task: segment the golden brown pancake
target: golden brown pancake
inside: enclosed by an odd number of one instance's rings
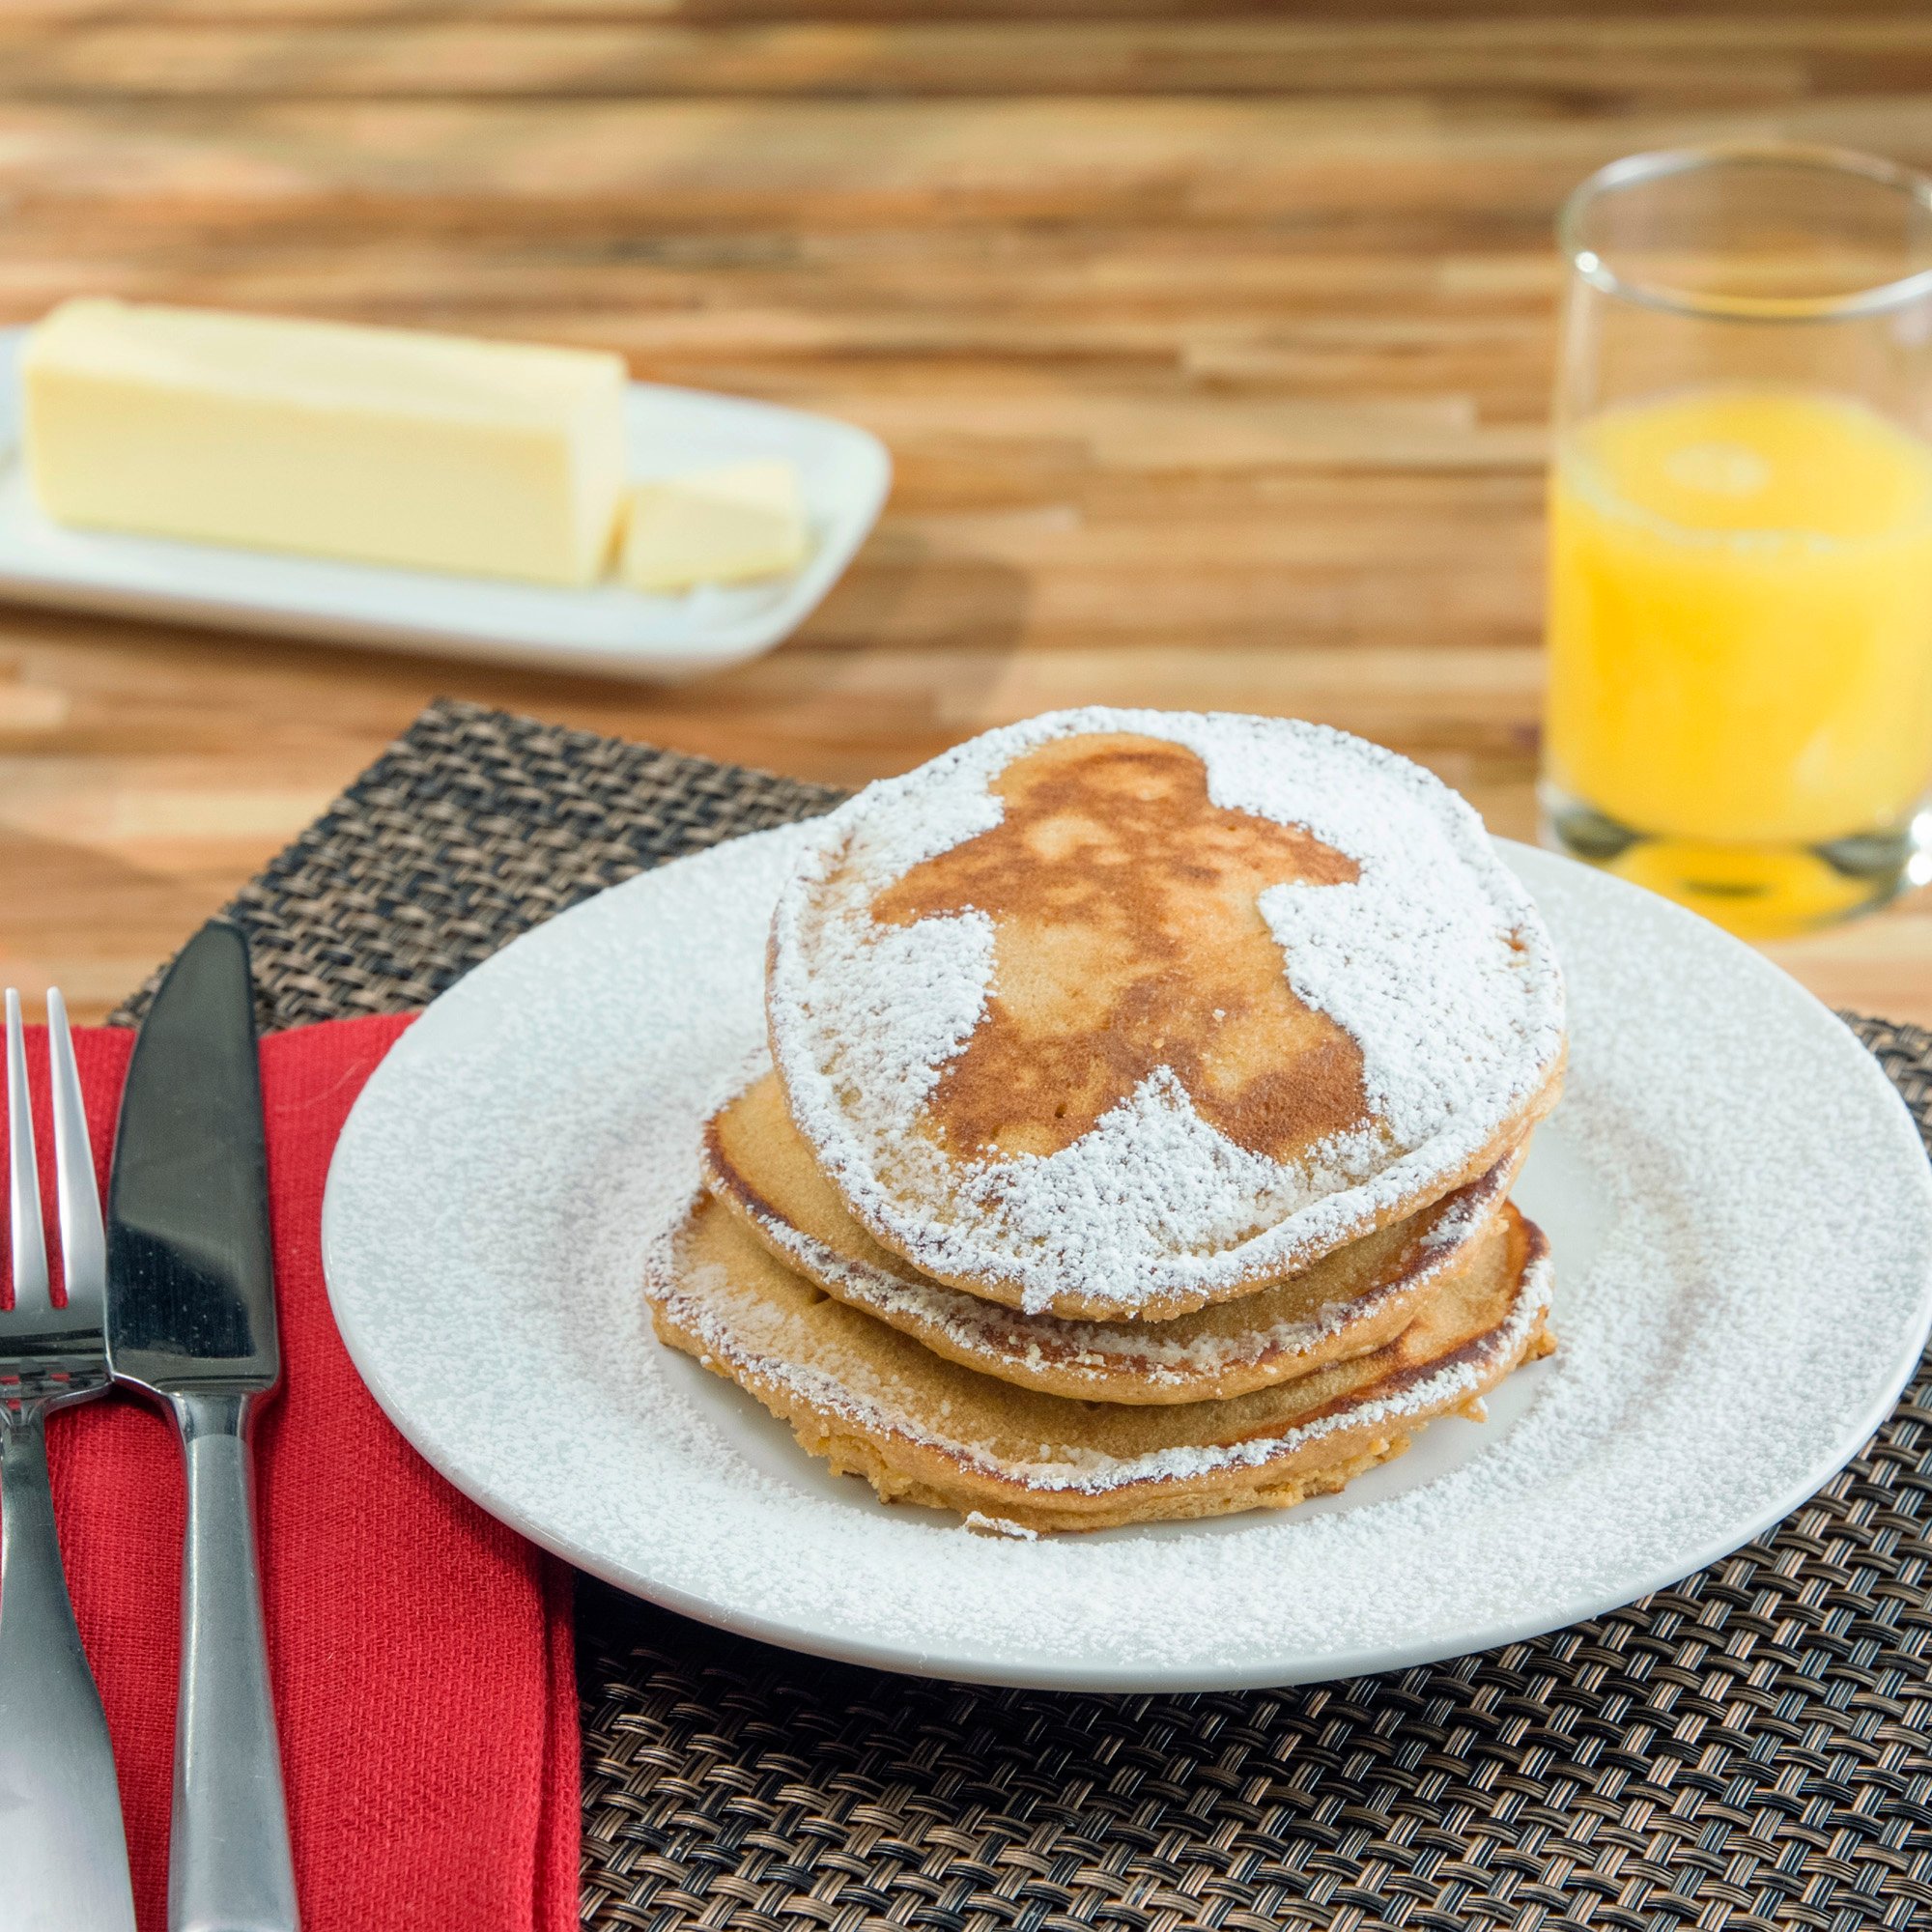
[[[874,1239],[850,1214],[792,1124],[775,1075],[766,1073],[711,1120],[705,1134],[706,1183],[781,1263],[832,1295],[914,1337],[940,1356],[1009,1382],[1061,1396],[1130,1404],[1179,1404],[1243,1394],[1379,1348],[1409,1324],[1423,1296],[1442,1292],[1445,1278],[1469,1263],[1520,1165],[1520,1148],[1478,1181],[1410,1218],[1334,1253],[1294,1278],[1167,1321],[1107,1323],[1025,1315],[932,1281]]]
[[[1283,720],[1094,710],[1041,718],[973,740],[919,771],[869,788],[827,819],[781,895],[772,928],[767,1003],[773,1052],[794,1122],[855,1220],[922,1275],[1011,1308],[1073,1320],[1166,1320],[1252,1293],[1482,1179],[1554,1104],[1564,1057],[1561,981],[1542,921],[1467,807],[1424,771],[1361,740]]]
[[[1151,1407],[1082,1402],[1015,1387],[939,1357],[911,1338],[793,1275],[719,1203],[703,1196],[647,1271],[646,1286],[659,1337],[752,1393],[836,1470],[864,1476],[883,1499],[930,1504],[1021,1531],[1086,1528],[1292,1505],[1402,1451],[1414,1429],[1435,1415],[1469,1409],[1518,1363],[1545,1351],[1546,1242],[1511,1207],[1493,1220],[1476,1260],[1399,1335],[1366,1354],[1235,1399]]]

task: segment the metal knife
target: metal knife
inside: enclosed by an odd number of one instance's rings
[[[298,1922],[288,1826],[262,1618],[250,1439],[253,1411],[280,1379],[266,1151],[246,937],[233,923],[209,923],[171,966],[141,1027],[124,1090],[107,1213],[107,1344],[113,1378],[159,1399],[183,1435],[187,1503],[168,1918],[171,1932],[294,1932]]]

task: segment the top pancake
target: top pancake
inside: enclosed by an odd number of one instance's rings
[[[1009,1305],[1083,1318],[1180,1314],[1287,1273],[1484,1173],[1552,1101],[1564,1051],[1561,983],[1542,921],[1465,804],[1414,764],[1318,725],[1231,716],[1091,710],[1051,715],[971,741],[916,772],[870,787],[827,819],[787,883],[774,916],[767,996],[774,1053],[798,1127],[859,1220],[930,1276]]]

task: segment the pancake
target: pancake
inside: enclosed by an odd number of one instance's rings
[[[1542,919],[1467,806],[1418,766],[1344,733],[1283,720],[1094,709],[1051,715],[975,739],[905,777],[871,786],[824,820],[781,895],[772,928],[766,999],[773,1053],[795,1124],[856,1220],[921,1274],[1008,1307],[1081,1320],[1167,1319],[1253,1292],[1481,1179],[1555,1102],[1565,1052],[1561,980]]]
[[[659,1337],[749,1391],[837,1471],[864,1476],[882,1498],[944,1507],[985,1524],[1030,1531],[1088,1528],[1293,1505],[1401,1452],[1418,1425],[1448,1411],[1480,1412],[1480,1398],[1518,1364],[1546,1351],[1547,1243],[1512,1206],[1492,1220],[1478,1257],[1398,1335],[1372,1352],[1232,1400],[1151,1407],[1082,1402],[1014,1387],[958,1365],[791,1273],[722,1205],[705,1195],[651,1259],[645,1284]]]
[[[1060,1396],[1129,1404],[1177,1404],[1240,1395],[1379,1348],[1410,1323],[1420,1299],[1467,1263],[1507,1193],[1524,1151],[1515,1150],[1482,1179],[1417,1214],[1337,1251],[1287,1281],[1161,1322],[1095,1322],[1018,1312],[929,1280],[877,1241],[852,1217],[791,1122],[775,1074],[766,1073],[710,1121],[705,1133],[705,1184],[783,1264],[828,1293],[913,1336],[940,1356],[1006,1381]]]

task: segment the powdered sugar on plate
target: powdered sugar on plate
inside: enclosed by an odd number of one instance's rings
[[[639,1289],[644,1255],[695,1196],[702,1122],[743,1080],[762,1042],[763,949],[772,906],[806,833],[747,838],[642,877],[552,922],[464,979],[405,1036],[359,1099],[332,1169],[323,1234],[332,1304],[351,1351],[381,1404],[429,1461],[473,1498],[579,1566],[678,1610],[820,1654],[970,1679],[1119,1690],[1274,1684],[1394,1667],[1486,1647],[1599,1612],[1677,1578],[1754,1535],[1827,1479],[1876,1427],[1919,1352],[1932,1285],[1932,1183],[1912,1122],[1876,1065],[1840,1025],[1767,962],[1662,901],[1547,855],[1512,848],[1509,865],[1532,889],[1569,969],[1572,1063],[1566,1101],[1540,1133],[1516,1197],[1553,1240],[1555,1356],[1516,1373],[1490,1400],[1491,1422],[1432,1422],[1406,1457],[1291,1513],[1025,1541],[968,1534],[940,1513],[881,1506],[863,1483],[830,1476],[748,1397],[654,1341]]]
[[[1457,1176],[1544,1090],[1564,1050],[1563,988],[1552,945],[1532,901],[1494,855],[1475,812],[1429,773],[1386,751],[1327,727],[1248,716],[1089,709],[1051,714],[974,739],[907,776],[871,786],[821,823],[781,894],[773,921],[768,1008],[773,1046],[795,1120],[859,1217],[926,1272],[962,1285],[1017,1283],[1030,1312],[1073,1295],[1103,1297],[1122,1312],[1196,1304],[1295,1267]],[[1013,759],[1050,741],[1086,733],[1130,733],[1180,743],[1203,759],[1213,804],[1304,829],[1358,862],[1355,883],[1272,886],[1259,899],[1296,996],[1335,1019],[1360,1044],[1371,1120],[1322,1140],[1307,1159],[1281,1163],[1238,1146],[1203,1119],[1169,1069],[1157,1069],[1075,1143],[1052,1154],[956,1162],[916,1128],[924,1099],[978,1025],[994,985],[994,928],[983,910],[879,925],[870,902],[918,865],[999,824],[1004,806],[987,787]]]

